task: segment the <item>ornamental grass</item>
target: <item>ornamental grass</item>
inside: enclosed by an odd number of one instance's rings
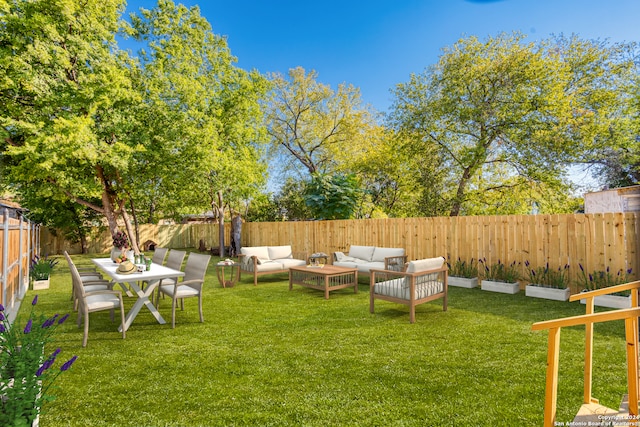
[[[439,300],[416,307],[416,324],[410,324],[407,306],[376,300],[374,315],[369,313],[368,278],[361,278],[358,294],[349,288],[332,292],[326,301],[322,292],[296,286],[289,292],[286,274],[261,277],[256,288],[248,274],[234,288],[221,288],[215,274],[216,259],[212,259],[206,276],[203,323],[199,322],[196,298],[185,300],[185,311],[177,311],[176,328],[159,324],[144,307],[123,339],[106,311],[91,314],[88,347],[82,348],[82,331],[70,320],[58,328],[54,345],[64,352],[79,355],[73,368],[57,380],[54,400],[44,407],[40,426],[417,426],[542,426],[547,343],[547,333],[531,331],[532,323],[585,313],[583,304],[531,298],[463,288],[449,288],[449,309],[444,313]],[[616,409],[626,389],[624,330],[622,322],[595,325],[593,395],[603,404]],[[581,405],[583,389],[584,328],[566,328],[562,331],[557,421],[569,423]],[[60,265],[52,274],[50,290],[40,292],[40,303],[47,312],[66,312],[73,308],[70,299],[71,280],[68,267]],[[171,300],[163,300],[158,308],[167,321],[171,318]],[[73,256],[78,266],[89,265],[91,256]],[[135,300],[125,297],[128,310]]]

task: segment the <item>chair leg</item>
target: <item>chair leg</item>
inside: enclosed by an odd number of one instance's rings
[[[87,345],[88,338],[89,322],[89,313],[86,311],[85,310],[84,317],[84,330],[83,343],[83,347],[86,347]]]
[[[172,299],[172,328],[175,328],[175,314],[176,310],[177,300],[174,296]]]
[[[122,330],[122,338],[125,339],[126,337],[126,331],[124,327],[125,323],[125,318],[124,307],[122,301],[120,303],[121,320]]]
[[[204,322],[203,317],[203,313],[202,296],[202,291],[198,297],[199,301],[199,306],[200,322],[202,323]]]

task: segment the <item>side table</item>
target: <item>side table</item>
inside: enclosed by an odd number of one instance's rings
[[[216,266],[216,271],[218,280],[220,284],[223,288],[232,287],[239,281],[240,277],[240,263],[227,264],[223,263],[217,263]]]
[[[309,260],[308,261],[310,265],[315,265],[322,264],[327,265],[328,263],[328,257],[329,257],[326,253],[320,252],[316,253],[314,253],[309,256]]]

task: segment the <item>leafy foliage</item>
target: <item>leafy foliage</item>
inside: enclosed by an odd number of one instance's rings
[[[354,217],[358,204],[361,193],[357,179],[354,175],[346,175],[340,174],[332,175],[314,174],[310,183],[306,185],[304,197],[306,204],[310,208],[316,219],[348,219]]]
[[[621,269],[614,273],[607,267],[603,270],[595,270],[591,272],[585,271],[583,266],[579,263],[580,272],[576,283],[579,289],[590,291],[626,283],[628,282],[632,272],[630,268],[626,270]]]
[[[396,98],[388,122],[390,127],[402,135],[425,156],[423,173],[423,204],[430,215],[454,215],[484,212],[491,206],[496,207],[488,213],[521,213],[529,211],[533,202],[543,207],[545,200],[554,199],[560,204],[548,206],[550,210],[570,210],[573,203],[556,195],[568,193],[567,167],[571,162],[583,160],[585,154],[596,147],[611,144],[610,129],[618,129],[620,105],[624,105],[625,92],[620,82],[625,79],[630,62],[619,55],[617,48],[580,41],[576,38],[545,41],[538,44],[526,43],[522,34],[502,34],[482,42],[474,37],[463,39],[445,50],[438,63],[428,68],[424,73],[412,75],[410,80],[397,86],[394,93]]]

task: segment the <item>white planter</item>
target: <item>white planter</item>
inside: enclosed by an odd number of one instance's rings
[[[468,278],[453,276],[448,276],[448,286],[452,286],[466,288],[474,288],[478,286],[478,281],[477,277],[475,278]]]
[[[519,283],[514,283],[498,282],[487,280],[481,280],[481,289],[483,290],[510,294],[514,294],[518,293],[520,289],[519,287]]]
[[[631,296],[607,295],[603,295],[594,297],[594,303],[596,306],[612,308],[622,309],[631,307]],[[586,304],[586,299],[582,299],[579,301],[583,304]]]
[[[525,286],[525,296],[531,297],[547,299],[561,301],[567,301],[570,296],[570,291],[568,288],[562,289],[553,288],[538,286],[534,284]]]
[[[49,289],[50,283],[50,279],[46,279],[42,280],[33,280],[32,285],[32,290],[38,290]]]

